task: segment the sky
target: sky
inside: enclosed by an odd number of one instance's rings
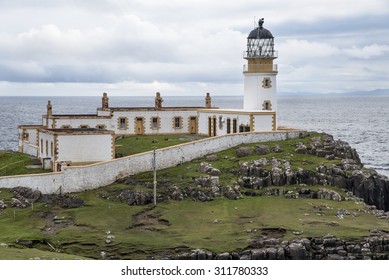
[[[0,95],[100,95],[104,91],[110,95],[133,96],[154,95],[157,91],[166,96],[204,95],[207,91],[214,95],[243,95],[243,53],[246,47],[247,36],[261,18],[265,19],[264,27],[273,33],[278,57],[274,62],[278,65],[277,88],[280,93],[332,93],[389,88],[389,0],[323,0],[319,1],[297,0],[239,0],[35,0],[0,0]]]

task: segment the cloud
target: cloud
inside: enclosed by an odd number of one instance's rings
[[[265,25],[275,36],[276,48],[279,52],[279,76],[278,90],[283,91],[297,90],[301,91],[341,89],[359,85],[369,89],[376,86],[389,87],[389,83],[382,79],[387,70],[377,71],[378,67],[386,69],[389,62],[389,23],[387,19],[389,12],[389,2],[384,0],[359,1],[345,0],[330,0],[314,3],[304,0],[270,2],[262,0],[245,0],[238,2],[230,0],[190,0],[186,1],[116,0],[55,1],[41,0],[31,2],[14,0],[10,1],[0,1],[0,25],[4,27],[0,32],[0,80],[5,82],[4,89],[12,83],[25,84],[27,92],[30,83],[63,85],[68,84],[84,86],[93,85],[109,85],[125,90],[125,86],[133,87],[135,91],[148,84],[151,88],[167,85],[172,92],[187,91],[193,92],[203,90],[207,85],[216,91],[233,92],[227,88],[242,89],[242,55],[246,45],[246,36],[254,26],[254,18],[265,17]],[[358,76],[358,82],[351,79]]]
[[[351,48],[347,48],[343,50],[345,54],[353,58],[365,59],[369,59],[382,56],[389,52],[389,45],[384,45],[372,44],[372,45],[361,47],[363,48],[359,48],[355,46]]]

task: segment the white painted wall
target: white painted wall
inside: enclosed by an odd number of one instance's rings
[[[262,105],[265,100],[270,100],[272,105],[272,111],[277,111],[277,91],[276,74],[272,74],[268,73],[264,74],[258,73],[244,73],[244,110],[252,111],[253,110],[262,110]],[[262,82],[264,78],[270,78],[271,82],[271,88],[262,88]]]
[[[39,132],[39,145],[38,154],[39,158],[43,159],[44,158],[51,158],[55,155],[52,154],[51,148],[51,144],[52,142],[54,146],[54,137],[52,134],[46,133],[44,131],[40,131],[42,132]],[[41,148],[41,143],[43,143],[43,145]],[[47,145],[47,149],[46,147]]]
[[[32,128],[34,127],[29,128],[23,127],[25,128],[20,128],[18,129],[19,133],[19,151],[34,156],[38,157],[38,133],[37,128]],[[23,134],[24,132],[29,134],[28,140],[23,140]]]
[[[55,128],[61,128],[65,125],[70,125],[72,129],[73,128],[80,128],[82,124],[83,125],[87,125],[90,128],[96,128],[98,124],[99,125],[106,125],[106,129],[110,131],[111,121],[109,118],[93,118],[77,117],[77,116],[73,118],[67,118],[69,117],[56,119],[55,124]]]
[[[115,131],[116,134],[135,134],[135,128],[136,118],[144,118],[144,134],[154,134],[189,133],[189,119],[191,116],[196,117],[197,115],[197,110],[190,111],[176,110],[174,111],[114,111],[112,121],[115,127],[109,129]],[[118,129],[118,118],[128,118],[128,129]],[[182,117],[182,129],[175,129],[173,126],[173,118],[177,116],[178,117]],[[160,129],[151,129],[151,123],[153,117],[160,117]]]
[[[273,116],[271,115],[254,115],[254,128],[256,132],[265,131],[271,131],[273,128]]]
[[[31,155],[37,157],[38,157],[38,146],[36,146],[28,142],[23,141],[22,148],[23,148],[22,152],[26,154]]]
[[[79,135],[64,135],[58,134],[58,156],[57,161],[85,162],[104,161],[112,159],[112,134],[101,134]]]
[[[39,190],[43,193],[58,193],[61,186],[62,191],[67,193],[93,189],[108,185],[123,177],[151,170],[151,164],[152,152],[148,152],[140,154],[86,166],[76,167],[65,167],[64,172],[35,175],[0,177],[0,188],[13,188],[19,186],[28,187]],[[284,140],[290,138],[297,138],[302,131],[278,131],[276,132],[234,134],[206,139],[157,150],[157,168],[162,169],[175,166],[180,163],[187,162],[200,157],[236,146],[245,143],[251,143]]]

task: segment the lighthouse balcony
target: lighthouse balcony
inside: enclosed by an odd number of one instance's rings
[[[278,72],[278,68],[277,64],[247,64],[243,65],[243,72],[246,73],[276,73]]]
[[[250,48],[246,51],[243,52],[243,58],[248,59],[274,59],[278,58],[278,51],[274,50],[273,48],[267,49],[263,49],[260,47],[256,47],[254,48]]]

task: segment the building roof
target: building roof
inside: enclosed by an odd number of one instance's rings
[[[249,33],[248,39],[267,39],[274,38],[270,31],[262,27],[258,27],[254,29]]]
[[[59,128],[51,129],[44,128],[40,129],[40,132],[45,132],[51,134],[70,134],[74,135],[91,134],[114,134],[114,131],[104,129],[92,128]]]
[[[159,109],[154,108],[156,107],[110,107],[108,108],[112,111],[195,111],[200,109],[204,109],[207,107],[162,107]]]

